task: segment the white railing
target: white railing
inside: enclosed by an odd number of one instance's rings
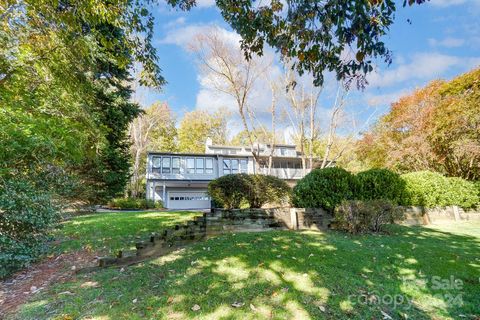
[[[283,179],[300,179],[302,178],[312,170],[309,169],[305,169],[305,172],[303,169],[299,168],[271,168],[270,173],[270,175]],[[260,174],[269,174],[268,172],[268,168],[261,168],[259,171]]]

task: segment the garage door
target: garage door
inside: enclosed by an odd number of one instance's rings
[[[211,206],[211,201],[209,196],[204,192],[168,192],[168,209],[209,209]]]

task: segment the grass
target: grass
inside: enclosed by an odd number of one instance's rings
[[[54,233],[55,238],[59,240],[60,244],[55,248],[59,251],[64,252],[69,252],[82,249],[97,251],[103,254],[110,254],[122,249],[134,249],[135,242],[140,239],[144,240],[153,232],[159,232],[166,228],[185,222],[202,213],[192,211],[164,212],[140,211],[122,212],[101,213],[95,213],[77,216],[71,219],[64,221]]]
[[[304,232],[282,231],[223,235],[191,246],[168,255],[125,268],[115,267],[77,276],[69,281],[55,285],[23,306],[15,316],[19,319],[241,319],[387,319],[386,314],[393,319],[473,319],[480,314],[480,222],[473,222],[434,227],[414,227],[392,226],[388,235],[352,236],[337,232]],[[78,232],[85,236],[90,232],[88,228]],[[194,305],[200,306],[200,311],[191,310]],[[113,232],[103,231],[102,236]],[[452,279],[458,281],[453,286]]]

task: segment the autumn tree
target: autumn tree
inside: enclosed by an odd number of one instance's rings
[[[180,123],[178,130],[178,147],[181,152],[201,153],[205,152],[205,146],[207,138],[211,138],[214,144],[225,144],[227,140],[227,126],[228,114],[222,111],[218,111],[213,114],[203,110],[195,110],[190,112],[185,113]]]
[[[390,112],[380,119],[371,130],[364,135],[358,146],[358,153],[369,165],[378,167],[383,166],[402,172],[425,170],[437,171],[450,176],[456,176],[471,180],[478,180],[480,176],[480,114],[477,109],[480,104],[480,69],[476,69],[447,82],[437,80],[392,104]]]
[[[130,125],[129,132],[131,143],[130,149],[133,159],[129,189],[132,197],[136,197],[143,191],[142,184],[144,177],[146,158],[147,151],[158,151],[171,152],[176,150],[176,134],[175,119],[170,109],[166,103],[155,102],[151,106],[144,110],[143,114],[135,119]]]

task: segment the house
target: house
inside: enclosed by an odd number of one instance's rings
[[[211,200],[207,193],[207,186],[210,181],[223,175],[236,173],[261,174],[268,174],[268,163],[269,157],[272,153],[272,167],[269,174],[285,180],[292,186],[307,173],[311,171],[311,168],[302,169],[301,153],[297,151],[295,145],[279,144],[272,149],[269,145],[258,144],[253,151],[258,155],[259,165],[255,165],[254,158],[250,147],[244,147],[212,145],[211,139],[207,139],[205,153],[176,153],[148,152],[147,157],[146,188],[147,199],[163,201],[165,207],[171,209],[207,209],[211,207]]]

